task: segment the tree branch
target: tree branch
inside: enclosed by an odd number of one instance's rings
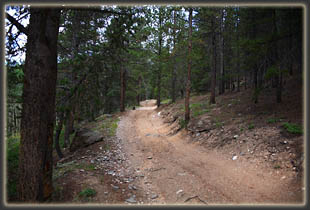
[[[122,15],[128,15],[128,13],[125,13],[113,11],[99,8],[83,7],[66,7],[67,10],[83,11],[94,12],[107,14]]]
[[[6,16],[9,21],[14,25],[18,28],[17,29],[26,35],[28,35],[28,31],[27,28],[26,28],[21,24],[13,17],[7,13],[6,12]]]

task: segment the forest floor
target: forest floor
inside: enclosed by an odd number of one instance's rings
[[[305,188],[303,181],[303,136],[299,134],[291,134],[282,127],[284,122],[294,123],[302,125],[302,110],[301,93],[284,92],[283,103],[274,105],[273,93],[263,93],[258,104],[251,103],[250,91],[227,93],[218,97],[216,105],[207,105],[208,95],[195,96],[191,97],[192,111],[192,121],[188,126],[188,130],[182,129],[183,100],[156,108],[154,100],[142,102],[142,106],[134,110],[129,110],[124,113],[102,118],[87,126],[99,127],[106,118],[119,120],[116,134],[102,141],[81,149],[70,155],[56,167],[54,202],[64,203],[111,204],[211,204],[303,204]],[[288,90],[297,90],[289,86]]]

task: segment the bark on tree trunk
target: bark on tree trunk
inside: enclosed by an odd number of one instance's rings
[[[219,84],[219,94],[223,94],[225,90],[224,85],[225,82],[224,77],[224,33],[223,24],[224,14],[224,10],[221,11],[220,28],[220,32],[219,36],[220,40],[220,50],[219,48],[220,54],[220,76],[221,78]]]
[[[158,70],[157,79],[157,107],[159,107],[161,103],[161,95],[160,97],[161,89],[161,63],[159,63],[159,67],[160,66]]]
[[[246,70],[244,70],[244,88],[246,91],[247,87],[247,79]]]
[[[142,78],[143,77],[139,76],[138,81],[138,88],[139,86],[138,90],[137,99],[136,97],[137,101],[137,105],[139,106],[139,103],[142,99]]]
[[[64,157],[62,152],[61,151],[60,145],[59,142],[59,138],[63,127],[64,119],[64,113],[62,112],[59,117],[60,118],[59,121],[56,131],[55,137],[54,141],[55,139],[55,148],[58,155],[60,159]]]
[[[192,11],[193,11],[191,7],[189,10],[189,33],[188,50],[188,66],[187,83],[186,89],[185,106],[185,124],[187,128],[187,123],[189,122],[190,118],[190,111],[189,102],[190,98],[191,80],[191,58],[192,40]]]
[[[125,111],[125,95],[126,83],[125,79],[126,71],[124,67],[122,66],[121,65],[120,76],[121,89],[120,96],[120,111],[123,112]]]
[[[254,83],[254,102],[255,104],[258,103],[258,93],[259,89],[258,91],[257,80],[257,74],[258,72],[257,65],[255,62],[254,67],[253,81]],[[253,12],[251,17],[252,17],[253,24],[252,25],[252,32],[251,37],[252,35],[252,40],[255,40],[256,38],[256,25],[255,21],[256,17],[256,9],[253,9]]]
[[[43,201],[50,197],[53,191],[52,178],[52,165],[53,133],[55,117],[55,103],[57,70],[57,44],[59,23],[60,13],[60,9],[55,8],[51,9],[39,8],[32,7],[30,10],[30,21],[26,49],[26,57],[24,73],[23,104],[21,126],[21,138],[19,156],[19,173],[18,196],[20,201],[31,202]]]
[[[174,61],[174,65],[172,71],[172,85],[171,83],[172,87],[171,94],[172,103],[174,103],[176,100],[176,79],[177,75],[176,72],[177,68],[176,61],[176,48],[175,50],[176,46],[176,11],[174,11],[173,16],[174,20],[173,33],[173,47],[174,53],[173,57]]]
[[[66,116],[66,124],[64,136],[64,147],[66,148],[70,146],[70,134],[71,134],[73,130],[74,116],[74,112],[73,107],[69,107],[71,108],[67,111]]]
[[[158,53],[159,59],[159,65],[157,77],[157,107],[159,107],[161,103],[161,95],[160,97],[161,89],[161,56],[162,40],[162,33],[160,30],[159,39],[159,49]],[[162,21],[162,17],[161,10],[160,8],[159,17],[159,27],[161,31]]]
[[[239,47],[240,49],[239,42],[239,29],[238,16],[239,16],[237,12],[237,33],[236,31],[237,35],[237,40],[236,38],[237,46],[237,92],[240,92],[240,51]]]
[[[216,45],[216,40],[215,23],[215,16],[211,18],[212,37],[213,57],[213,67],[211,79],[211,89],[210,104],[215,104],[215,97],[216,79],[216,64],[217,66],[216,62],[217,58]]]
[[[272,12],[273,20],[273,32],[274,36],[273,40],[274,62],[273,60],[275,67],[276,65],[278,69],[278,73],[275,78],[276,82],[276,93],[277,103],[281,103],[282,101],[282,74],[280,66],[278,65],[277,64],[279,56],[278,55],[278,49],[276,37],[277,36],[277,32],[276,15],[276,11],[274,8]]]

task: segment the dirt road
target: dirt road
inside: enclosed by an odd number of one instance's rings
[[[156,111],[150,104],[144,104],[145,106],[125,113],[122,117],[118,127],[117,134],[118,138],[122,139],[122,143],[131,163],[134,173],[142,174],[137,184],[146,196],[145,203],[170,204],[274,204],[302,203],[302,194],[292,179],[283,179],[273,174],[267,173],[262,169],[255,167],[249,163],[230,160],[226,159],[220,154],[189,142],[186,135],[180,131],[177,135],[171,136],[167,135],[170,130],[169,126],[163,123],[162,119]]]

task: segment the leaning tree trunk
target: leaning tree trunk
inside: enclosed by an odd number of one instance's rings
[[[56,131],[55,137],[54,139],[55,143],[54,143],[57,154],[60,159],[64,157],[64,156],[61,150],[59,142],[60,135],[63,127],[64,119],[64,112],[61,112],[59,118],[59,122],[57,126]]]
[[[65,122],[66,126],[65,125],[64,140],[64,147],[66,148],[70,146],[70,134],[71,134],[73,130],[74,116],[74,105],[72,105],[69,110],[67,110],[66,114],[66,118]]]
[[[18,195],[20,201],[30,202],[43,201],[51,196],[53,190],[52,179],[52,165],[53,134],[55,115],[55,103],[57,70],[57,44],[59,23],[60,13],[60,9],[30,8],[30,21],[26,49],[26,57],[24,73],[23,103],[21,125],[21,138],[19,156],[19,173]]]

